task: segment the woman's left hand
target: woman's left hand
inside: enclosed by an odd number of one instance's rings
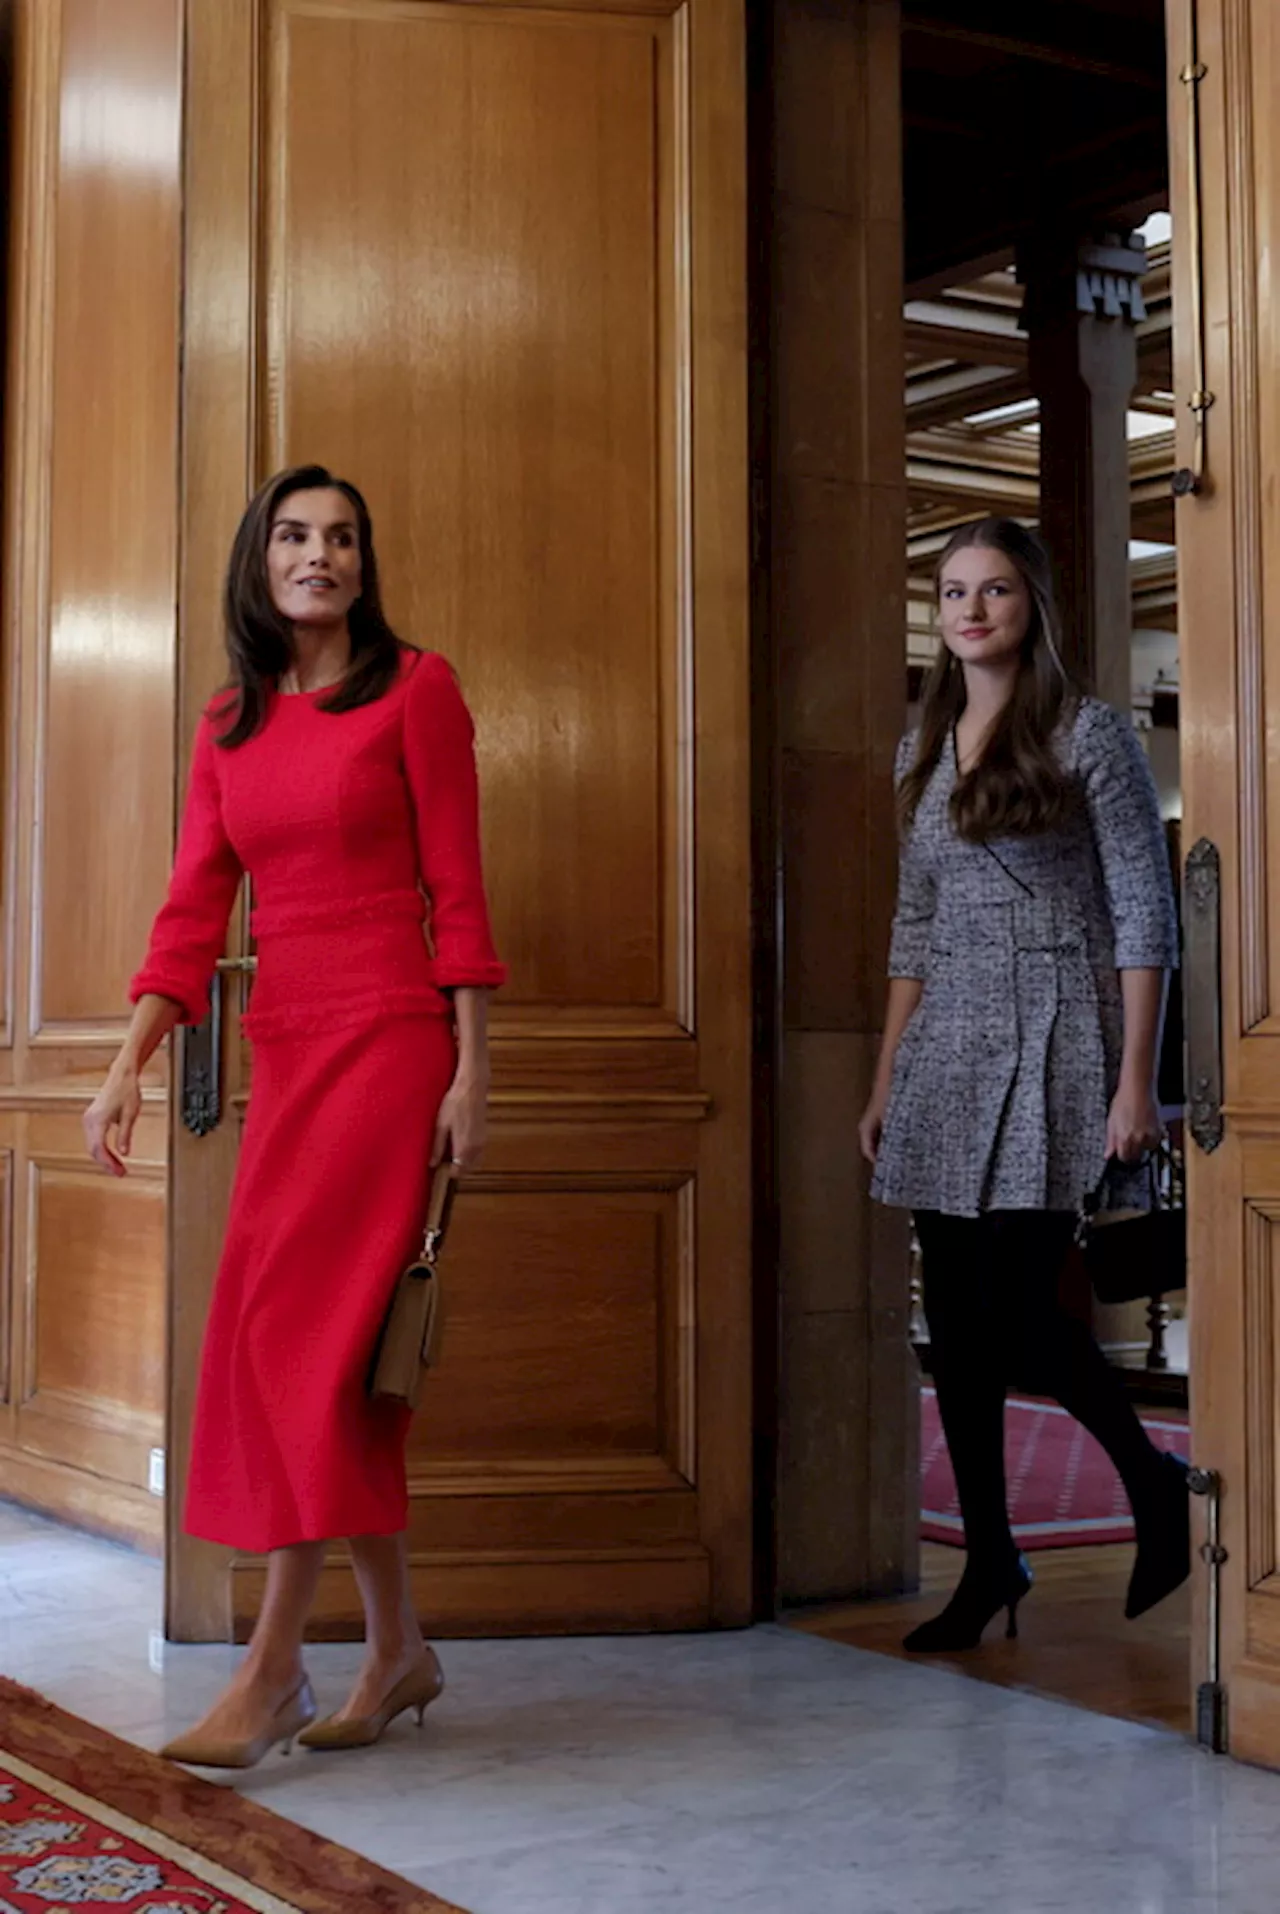
[[[1136,1162],[1158,1145],[1161,1133],[1158,1105],[1151,1087],[1133,1088],[1122,1082],[1111,1105],[1107,1121],[1106,1148],[1108,1157],[1127,1164]]]
[[[464,1076],[459,1072],[440,1105],[430,1163],[433,1168],[447,1159],[464,1169],[475,1169],[480,1159],[486,1142],[488,1087],[487,1077]]]

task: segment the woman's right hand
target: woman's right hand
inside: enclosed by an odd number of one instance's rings
[[[887,1093],[878,1088],[874,1091],[858,1126],[858,1136],[862,1155],[869,1164],[874,1165],[878,1155],[887,1103]]]
[[[127,1173],[124,1158],[129,1155],[133,1130],[141,1108],[141,1095],[138,1071],[129,1060],[120,1058],[112,1067],[101,1089],[84,1114],[83,1127],[88,1152],[95,1162],[112,1175],[122,1177]]]

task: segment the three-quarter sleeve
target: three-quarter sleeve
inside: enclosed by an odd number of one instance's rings
[[[451,667],[439,654],[424,653],[413,667],[404,702],[404,764],[412,801],[421,880],[428,897],[435,982],[442,988],[500,986],[507,974],[494,948],[483,881],[473,723]]]
[[[227,925],[244,871],[224,829],[216,757],[218,750],[208,716],[202,718],[195,742],[187,796],[167,898],[154,921],[145,962],[131,982],[129,996],[135,1004],[143,994],[158,994],[179,1004],[184,1024],[198,1024],[208,1012],[211,980],[226,939]]]
[[[917,842],[914,829],[909,829],[900,844],[897,898],[890,942],[888,974],[892,978],[924,980],[927,973],[932,924],[936,909],[936,885]],[[895,768],[895,787],[900,785],[911,765],[916,743],[915,735],[908,735],[899,744]]]
[[[1109,706],[1090,700],[1082,707],[1076,734],[1076,762],[1097,852],[1113,929],[1116,968],[1175,969],[1178,963],[1178,932],[1171,870],[1155,785],[1145,753],[1130,720]]]

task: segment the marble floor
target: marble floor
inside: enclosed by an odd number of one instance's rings
[[[478,1914],[1052,1914],[1272,1914],[1280,1868],[1280,1778],[1215,1761],[1173,1735],[778,1628],[717,1636],[446,1644],[447,1692],[420,1733],[400,1724],[380,1747],[347,1757],[273,1757],[238,1783],[269,1807],[356,1849]],[[161,1574],[156,1564],[0,1504],[0,1668],[83,1716],[151,1748],[204,1708],[232,1664],[230,1649],[163,1647],[157,1636]],[[341,1645],[314,1648],[309,1659],[322,1703],[339,1697],[358,1651]]]

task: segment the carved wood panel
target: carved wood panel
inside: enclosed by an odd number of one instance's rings
[[[28,1159],[25,1276],[27,1293],[17,1446],[79,1468],[95,1469],[145,1489],[149,1448],[163,1440],[164,1367],[165,1199],[163,1165],[136,1162],[129,1181],[116,1187],[75,1156],[34,1155]]]
[[[272,59],[265,110],[264,469],[315,457],[355,480],[371,499],[391,613],[407,637],[449,655],[483,720],[480,737],[489,879],[498,938],[513,971],[504,1004],[679,1017],[680,954],[689,939],[681,702],[688,665],[688,287],[678,277],[689,211],[676,99],[685,65],[678,18],[581,8],[573,12],[291,0],[270,8]]]
[[[671,1179],[579,1176],[513,1178],[501,1184],[468,1189],[457,1206],[450,1245],[448,1362],[433,1381],[415,1423],[412,1455],[431,1472],[460,1460],[491,1465],[551,1465],[593,1474],[602,1487],[607,1466],[650,1457],[655,1480],[683,1486],[692,1474],[693,1353],[683,1329],[693,1304],[683,1279],[692,1267],[690,1186]]]
[[[61,0],[56,106],[56,187],[48,204],[48,414],[51,442],[47,473],[44,612],[31,639],[31,665],[39,675],[38,726],[26,766],[35,788],[36,859],[30,904],[33,953],[29,1026],[45,1043],[101,1034],[126,1013],[125,990],[166,881],[171,844],[165,798],[172,781],[177,396],[179,57],[174,0]]]
[[[13,1239],[12,1235],[13,1179],[13,1150],[0,1143],[0,1414],[14,1399],[13,1353],[15,1344],[16,1301],[13,1286]],[[4,1425],[0,1421],[0,1433]]]

